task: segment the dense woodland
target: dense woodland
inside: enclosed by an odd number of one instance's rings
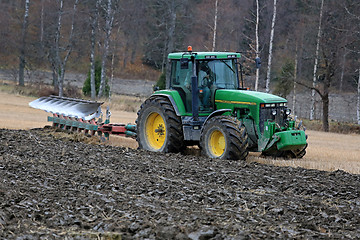
[[[24,73],[28,70],[40,69],[52,71],[54,87],[62,94],[65,71],[90,72],[92,84],[94,82],[95,61],[101,62],[101,84],[98,93],[92,88],[92,98],[99,97],[103,94],[105,87],[105,79],[114,77],[140,79],[157,80],[161,72],[166,72],[167,56],[169,52],[186,50],[188,45],[192,45],[195,51],[234,51],[242,53],[243,71],[246,77],[246,84],[252,89],[275,93],[284,97],[299,90],[313,92],[313,96],[319,95],[323,104],[323,114],[324,130],[328,129],[329,94],[333,92],[349,92],[359,95],[357,106],[359,125],[360,123],[360,1],[355,0],[183,0],[17,0],[0,0],[0,68],[17,70],[19,85],[24,85]],[[256,69],[254,61],[257,56],[261,58],[261,69]]]

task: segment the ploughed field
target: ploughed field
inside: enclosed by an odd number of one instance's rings
[[[50,239],[57,238],[80,239],[185,239],[298,238],[360,238],[360,176],[341,171],[329,172],[287,167],[279,167],[241,161],[215,160],[192,155],[164,154],[111,146],[85,143],[77,136],[68,137],[54,134],[51,129],[21,130],[10,130],[0,129],[0,239]]]

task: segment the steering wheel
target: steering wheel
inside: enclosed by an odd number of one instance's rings
[[[209,85],[209,81],[210,83],[209,77],[205,76],[205,78],[204,76],[201,82],[201,86],[206,87],[210,86]]]

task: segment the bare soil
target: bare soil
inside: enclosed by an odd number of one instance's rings
[[[350,170],[359,168],[359,136],[309,132],[309,151],[304,160],[289,161],[261,159],[254,153],[247,162],[215,160],[191,154],[163,154],[136,150],[136,143],[133,139],[111,138],[113,146],[99,144],[97,138],[88,138],[83,135],[65,134],[45,127],[47,113],[30,108],[27,104],[33,99],[0,92],[0,165],[0,239],[53,239],[57,238],[78,239],[247,239],[270,238],[360,238],[360,176],[339,170],[331,172],[303,169],[296,166],[311,168],[315,166],[302,166],[301,163],[317,162],[320,169],[331,161],[335,164],[330,170],[337,170],[340,162]],[[112,122],[134,122],[137,113],[113,111]],[[293,164],[297,168],[265,165],[249,161],[261,161],[273,164]]]
[[[50,129],[26,130],[12,130],[0,129],[0,239],[52,239],[57,238],[80,239],[211,239],[304,238],[360,238],[360,176],[347,173],[343,171],[328,172],[287,167],[278,167],[240,161],[215,160],[202,157],[155,153],[125,148],[79,142],[77,137],[59,137]]]

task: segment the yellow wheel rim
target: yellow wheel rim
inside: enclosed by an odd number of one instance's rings
[[[163,145],[165,141],[166,135],[166,128],[165,123],[161,115],[155,112],[152,112],[148,117],[145,124],[146,133],[146,137],[149,144],[151,148],[155,150],[159,150]]]
[[[219,157],[224,153],[225,149],[225,138],[222,132],[218,130],[216,130],[211,133],[210,138],[209,144],[210,144],[209,148],[214,156]]]

